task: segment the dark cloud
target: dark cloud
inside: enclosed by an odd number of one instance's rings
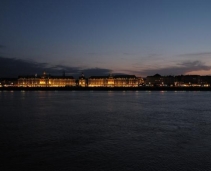
[[[32,61],[25,60],[13,58],[10,58],[0,57],[0,77],[17,77],[20,75],[28,75],[41,74],[44,72],[48,73],[52,75],[62,75],[65,70],[65,74],[73,76],[77,78],[83,72],[87,78],[88,77],[94,75],[107,75],[112,72],[110,71],[112,70],[100,68],[89,68],[85,69],[78,67],[72,67],[63,65],[59,65],[49,66],[49,64],[47,63],[40,63]]]
[[[66,75],[70,75],[75,77],[76,78],[81,75],[82,71],[86,77],[95,76],[105,76],[110,74],[117,75],[127,75],[124,73],[136,74],[134,75],[141,76],[146,76],[153,75],[157,73],[161,74],[162,75],[176,75],[185,74],[192,71],[198,71],[203,70],[207,71],[211,69],[211,66],[207,66],[202,62],[198,60],[196,61],[185,61],[181,63],[178,63],[176,66],[170,67],[161,68],[147,69],[139,71],[130,70],[125,70],[120,73],[116,73],[112,72],[112,70],[104,68],[86,68],[86,69],[79,67],[74,67],[63,65],[58,65],[50,66],[50,64],[46,63],[40,63],[32,61],[25,60],[13,58],[10,58],[0,57],[0,77],[17,77],[20,75],[27,75],[42,74],[44,71],[52,75],[62,75],[64,70],[66,74]]]
[[[185,74],[189,72],[194,71],[206,70],[206,71],[211,69],[211,66],[208,66],[203,63],[204,62],[198,61],[186,61],[181,63],[180,63],[173,67],[169,67],[157,69],[149,69],[143,70],[139,72],[137,72],[137,74],[146,76],[153,75],[157,73],[159,73],[161,75],[178,75]]]
[[[196,52],[198,53],[193,53],[181,54],[178,56],[183,57],[198,57],[207,56],[211,56],[211,52]]]
[[[45,71],[46,72],[51,72],[55,73],[55,70],[47,67],[47,63],[39,63],[31,61],[23,60],[14,58],[10,58],[0,57],[0,77],[16,77],[19,75],[29,75],[40,74]]]
[[[50,69],[58,71],[65,71],[66,73],[73,74],[74,75],[79,73],[80,72],[80,68],[78,67],[72,67],[61,65],[57,65],[50,67]]]
[[[55,65],[55,66],[51,68],[59,70],[64,71],[68,74],[72,75],[79,76],[83,73],[86,77],[95,76],[100,76],[109,75],[110,72],[111,74],[112,70],[108,69],[100,68],[87,68],[85,69],[77,67],[72,67],[61,65]]]
[[[120,73],[112,73],[112,75],[130,75],[132,74]]]
[[[110,74],[111,72],[112,74],[112,70],[108,69],[98,68],[87,68],[89,69],[84,69],[80,71],[84,73],[86,77],[93,76],[105,76]]]

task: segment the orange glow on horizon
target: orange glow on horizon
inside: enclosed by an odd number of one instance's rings
[[[184,74],[186,75],[201,75],[202,76],[207,75],[211,75],[211,68],[210,70],[206,70],[194,71],[188,72]]]

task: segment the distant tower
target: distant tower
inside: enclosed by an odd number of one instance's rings
[[[63,71],[63,77],[65,77],[65,71]]]

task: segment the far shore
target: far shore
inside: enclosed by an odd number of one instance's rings
[[[0,87],[0,91],[211,91],[211,87]]]

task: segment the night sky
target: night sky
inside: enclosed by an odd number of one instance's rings
[[[19,75],[29,75],[40,74],[44,71],[53,75],[61,75],[63,70],[68,75],[79,76],[82,71],[87,76],[95,75],[122,74],[133,74],[144,77],[148,75],[153,75],[157,73],[164,75],[196,74],[203,75],[211,75],[211,0],[18,0],[0,0],[0,77],[16,77]]]

